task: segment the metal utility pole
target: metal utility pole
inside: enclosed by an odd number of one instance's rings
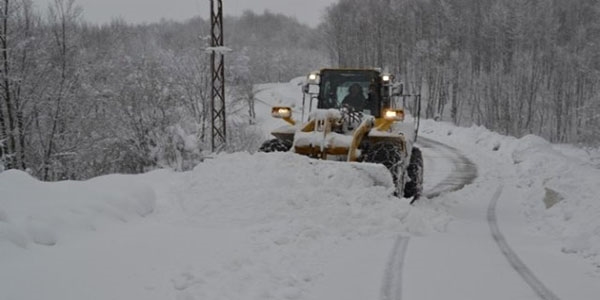
[[[217,6],[215,9],[215,0],[210,0],[211,8],[211,64],[212,82],[211,99],[212,121],[212,152],[222,150],[226,144],[226,125],[225,102],[225,87],[224,64],[224,52],[223,27],[223,11],[222,0],[217,0]]]

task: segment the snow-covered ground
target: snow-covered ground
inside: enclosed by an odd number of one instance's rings
[[[411,240],[406,259],[405,273],[411,273],[404,282],[406,299],[596,299],[600,289],[600,242],[600,203],[597,195],[600,172],[589,160],[567,154],[578,152],[571,147],[553,145],[536,136],[527,136],[520,139],[502,136],[481,127],[458,128],[446,123],[427,121],[423,122],[421,135],[457,148],[477,165],[478,176],[474,183],[456,192],[446,194],[431,200],[435,204],[445,206],[453,219],[445,232]],[[518,259],[501,253],[501,248],[491,235],[490,214],[495,218],[505,241]],[[536,278],[530,287],[514,270],[524,266]],[[552,296],[536,296],[536,286],[540,283]],[[419,282],[427,281],[436,289],[420,289]],[[524,265],[512,268],[508,260],[520,260]],[[491,204],[495,197],[499,201],[495,207]],[[571,150],[556,150],[565,147]]]
[[[391,196],[392,186],[386,169],[381,166],[317,161],[291,154],[238,153],[218,155],[197,166],[192,172],[178,173],[162,170],[134,176],[109,175],[82,182],[42,183],[17,170],[0,173],[0,299],[400,299],[496,299],[539,299],[504,257],[490,233],[489,218],[491,210],[507,243],[540,282],[560,299],[596,299],[600,293],[600,170],[590,153],[571,146],[553,145],[533,135],[519,139],[498,135],[480,127],[460,128],[441,122],[423,121],[421,135],[455,148],[476,164],[478,177],[463,189],[420,201],[414,206]],[[293,104],[299,113],[302,97],[297,81],[259,86],[257,112],[264,132],[278,127],[282,120],[271,120],[269,104]],[[429,191],[457,169],[445,150],[423,146],[426,167],[425,188]],[[490,204],[495,197],[498,201],[494,211]]]

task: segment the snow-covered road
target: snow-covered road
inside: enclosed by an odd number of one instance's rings
[[[507,138],[478,127],[458,128],[441,122],[423,121],[420,142],[425,157],[425,197],[412,206],[407,202],[393,197],[390,176],[384,167],[365,168],[360,164],[317,161],[287,153],[239,153],[218,155],[185,174],[162,170],[134,176],[110,175],[83,182],[42,183],[17,170],[0,173],[0,300],[41,299],[188,299],[307,299],[380,299],[384,300],[437,299],[543,299],[533,286],[540,284],[559,299],[595,300],[600,293],[600,207],[598,200],[600,171],[574,155],[575,148],[553,145],[535,137]],[[257,96],[266,103],[298,106],[302,99],[297,80],[290,83],[264,85]],[[269,106],[257,103],[258,122],[266,132],[280,125],[280,120],[271,120]],[[521,267],[512,257],[516,257],[536,279],[525,282]]]
[[[434,203],[445,206],[453,220],[445,231],[424,236],[412,238],[406,254],[404,289],[404,299],[596,299],[600,289],[598,272],[580,260],[561,251],[561,241],[532,226],[534,212],[527,209],[527,205],[535,205],[538,209],[543,204],[533,202],[531,193],[536,183],[531,179],[525,178],[519,168],[515,168],[514,157],[505,155],[515,153],[514,148],[527,148],[531,146],[511,138],[505,139],[478,128],[471,129],[447,128],[445,124],[427,122],[423,135],[461,150],[477,167],[479,176],[462,189],[452,193],[443,193],[432,199]],[[542,156],[545,149],[536,149]],[[423,282],[427,282],[429,288],[423,288]],[[590,188],[587,184],[582,183],[581,187]],[[460,166],[465,164],[459,163],[454,166]]]
[[[427,179],[424,183],[424,193],[427,198],[434,198],[446,193],[458,190],[473,182],[477,176],[477,169],[476,165],[457,149],[429,138],[424,137],[420,137],[417,144],[421,148],[426,160],[425,168],[426,168]]]

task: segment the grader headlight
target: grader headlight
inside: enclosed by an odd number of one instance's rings
[[[387,74],[383,74],[385,75],[382,75],[382,81],[386,83],[389,83],[390,82],[392,78],[391,79],[391,75]]]
[[[292,114],[292,111],[290,107],[273,107],[272,110],[272,117],[277,118],[287,119],[291,118]]]
[[[388,109],[384,111],[384,117],[386,120],[393,121],[403,121],[404,119],[404,110],[402,109]]]

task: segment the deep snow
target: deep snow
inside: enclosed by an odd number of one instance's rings
[[[19,171],[0,172],[0,299],[373,299],[382,297],[382,287],[395,243],[399,237],[409,238],[401,285],[405,299],[536,299],[532,292],[509,266],[491,239],[485,220],[486,209],[494,191],[502,188],[497,210],[499,226],[516,252],[532,271],[562,299],[595,299],[600,292],[600,206],[598,199],[600,173],[591,156],[583,157],[578,147],[553,145],[534,135],[518,139],[493,133],[481,127],[459,128],[443,122],[423,121],[421,135],[456,147],[477,165],[479,177],[464,189],[431,199],[423,199],[414,206],[390,196],[392,189],[387,170],[380,166],[316,161],[291,154],[241,153],[218,155],[197,166],[193,171],[182,173],[160,170],[141,175],[109,175],[82,182],[42,183]],[[265,104],[294,104],[297,115],[301,104],[300,88],[296,79],[290,83],[263,85],[257,95]],[[442,153],[425,148],[426,189],[431,188],[454,169]],[[256,105],[260,123],[266,133],[280,125],[281,120],[271,120],[269,105]]]

